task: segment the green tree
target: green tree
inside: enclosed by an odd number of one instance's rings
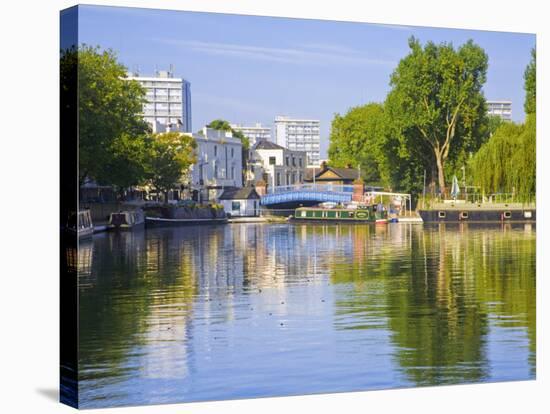
[[[536,50],[533,48],[531,51],[531,60],[526,69],[524,73],[524,87],[526,94],[525,102],[524,103],[524,107],[526,114],[531,114],[536,112]]]
[[[487,139],[494,134],[499,127],[504,123],[503,119],[500,116],[496,115],[488,115],[487,118],[487,122],[486,126],[487,130]]]
[[[220,130],[232,133],[233,137],[241,140],[243,146],[243,150],[248,150],[250,146],[249,139],[240,131],[233,129],[228,121],[219,119],[217,119],[210,122],[207,126],[208,127],[216,130]]]
[[[154,134],[149,138],[148,165],[148,172],[149,180],[156,190],[163,193],[167,202],[167,192],[176,185],[181,178],[187,173],[190,166],[196,162],[196,157],[195,152],[196,144],[195,140],[191,136],[177,132],[170,132],[166,133]]]
[[[532,201],[536,187],[536,120],[534,115],[529,115],[525,124],[516,124],[509,122],[503,123],[496,131],[489,141],[483,145],[471,160],[469,167],[474,184],[480,186],[483,193],[513,193],[516,198],[522,201]]]
[[[474,184],[480,186],[483,192],[492,193],[502,192],[507,193],[513,193],[517,199],[526,202],[534,201],[536,190],[536,51],[532,49],[532,58],[525,71],[524,76],[525,81],[524,86],[526,94],[524,105],[527,116],[525,124],[501,123],[488,141],[482,146],[469,163]]]
[[[122,195],[123,191],[129,187],[145,183],[147,176],[147,168],[148,142],[147,135],[138,135],[133,137],[124,132],[111,143],[111,154],[105,161],[98,173],[97,180],[102,183],[109,183],[113,185],[118,192]]]
[[[424,166],[419,160],[426,156],[425,152],[412,148],[408,148],[397,138],[399,131],[382,104],[376,103],[371,103],[366,105],[352,108],[344,115],[336,114],[333,120],[331,130],[329,152],[330,164],[336,166],[361,166],[362,177],[369,183],[382,185],[389,188],[415,194],[422,192],[422,178]]]
[[[72,84],[68,81],[73,65],[77,64],[78,70],[79,162],[79,181],[81,185],[88,177],[102,184],[113,184],[120,187],[136,184],[143,178],[141,174],[136,174],[140,162],[133,154],[123,154],[124,148],[134,151],[150,128],[141,116],[144,100],[145,92],[138,82],[126,80],[126,68],[118,62],[115,53],[110,50],[101,51],[98,47],[83,45],[77,49],[70,49],[62,52],[60,69],[61,73],[62,92]]]
[[[384,134],[385,130],[384,125],[385,120],[383,106],[377,103],[371,103],[367,105],[353,107],[344,115],[336,114],[332,122],[328,154],[331,166],[340,167],[351,166],[355,168],[360,165],[363,179],[371,183],[379,183],[381,179],[380,164],[382,155],[381,151],[385,138]]]
[[[413,156],[418,157],[427,168],[433,181],[437,180],[441,192],[445,194],[445,166],[449,159],[466,158],[467,154],[477,149],[482,142],[485,135],[482,131],[487,122],[485,114],[486,106],[481,89],[486,80],[488,58],[483,49],[476,45],[471,40],[455,50],[451,43],[435,44],[429,41],[423,48],[418,40],[413,37],[409,41],[410,53],[400,61],[391,78],[390,84],[392,88],[387,98],[385,106],[398,137]]]

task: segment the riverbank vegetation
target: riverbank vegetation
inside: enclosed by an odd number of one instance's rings
[[[145,89],[136,81],[126,79],[128,71],[117,59],[114,51],[83,45],[77,48],[62,51],[60,63],[61,79],[61,93],[70,94],[69,86],[75,83],[70,78],[74,73],[78,73],[78,111],[79,121],[78,128],[79,150],[79,186],[91,182],[100,185],[111,185],[120,195],[129,187],[141,185],[150,185],[160,192],[164,193],[177,184],[186,173],[194,161],[194,149],[196,145],[192,137],[178,132],[169,132],[161,134],[153,134],[149,125],[143,118],[142,113],[145,100]]]
[[[526,120],[524,124],[503,123],[490,138],[470,160],[469,167],[472,173],[472,179],[481,189],[485,193],[495,193],[500,192],[511,193],[514,199],[525,202],[534,200],[536,185],[536,54],[533,49],[531,61],[527,67],[524,74],[526,97],[524,107],[526,114]]]
[[[401,60],[391,76],[390,83],[391,89],[383,103],[372,103],[351,108],[345,115],[336,114],[332,123],[329,150],[329,163],[334,166],[360,168],[362,176],[368,183],[419,195],[425,190],[432,195],[448,193],[448,184],[454,175],[463,178],[462,185],[468,185],[476,191],[513,193],[524,201],[533,196],[535,189],[535,107],[536,87],[535,52],[525,74],[527,122],[519,126],[487,114],[487,107],[482,88],[486,80],[488,57],[483,49],[471,41],[455,49],[451,44],[427,42],[423,47],[415,37],[409,41],[410,53]]]

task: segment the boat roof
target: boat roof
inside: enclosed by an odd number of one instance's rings
[[[342,207],[334,208],[313,207],[300,207],[295,210],[309,210],[330,211],[351,211],[366,210],[370,208],[372,208],[372,206],[360,206],[362,207],[352,208],[354,209]]]

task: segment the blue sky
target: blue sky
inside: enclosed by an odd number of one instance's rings
[[[452,42],[456,47],[471,38],[484,49],[489,57],[488,79],[484,88],[486,99],[509,99],[513,101],[513,120],[524,120],[523,72],[530,59],[530,49],[535,46],[535,35],[499,32],[478,31],[280,18],[95,6],[80,6],[79,21],[79,42],[113,49],[123,64],[145,76],[174,65],[176,76],[185,78],[192,83],[192,119],[194,132],[216,117],[226,119],[233,123],[251,124],[258,122],[271,125],[276,115],[321,119],[321,157],[325,157],[331,121],[335,113],[344,113],[351,107],[370,102],[382,102],[389,89],[389,77],[399,60],[408,53],[407,39],[413,35],[422,41]]]

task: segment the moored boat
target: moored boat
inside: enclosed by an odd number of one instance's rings
[[[223,224],[228,222],[227,216],[222,206],[209,205],[205,206],[152,206],[145,209],[145,226],[176,226],[194,224]]]
[[[93,224],[90,210],[81,210],[76,213],[71,214],[68,220],[66,227],[67,232],[71,235],[76,236],[81,239],[92,237],[94,230],[94,226]]]
[[[301,207],[296,209],[292,219],[300,221],[319,221],[342,222],[351,222],[376,223],[383,224],[388,222],[387,216],[387,212],[384,208],[377,205],[371,205],[367,206],[359,206],[353,209],[347,208],[331,208],[309,207]]]
[[[531,204],[511,203],[460,203],[438,203],[428,209],[423,209],[419,210],[419,214],[424,222],[536,222],[536,210],[535,206]]]
[[[143,226],[145,222],[145,217],[143,212],[140,208],[136,210],[122,211],[115,213],[111,213],[110,216],[108,226],[109,229],[123,230],[127,230],[132,229]]]

